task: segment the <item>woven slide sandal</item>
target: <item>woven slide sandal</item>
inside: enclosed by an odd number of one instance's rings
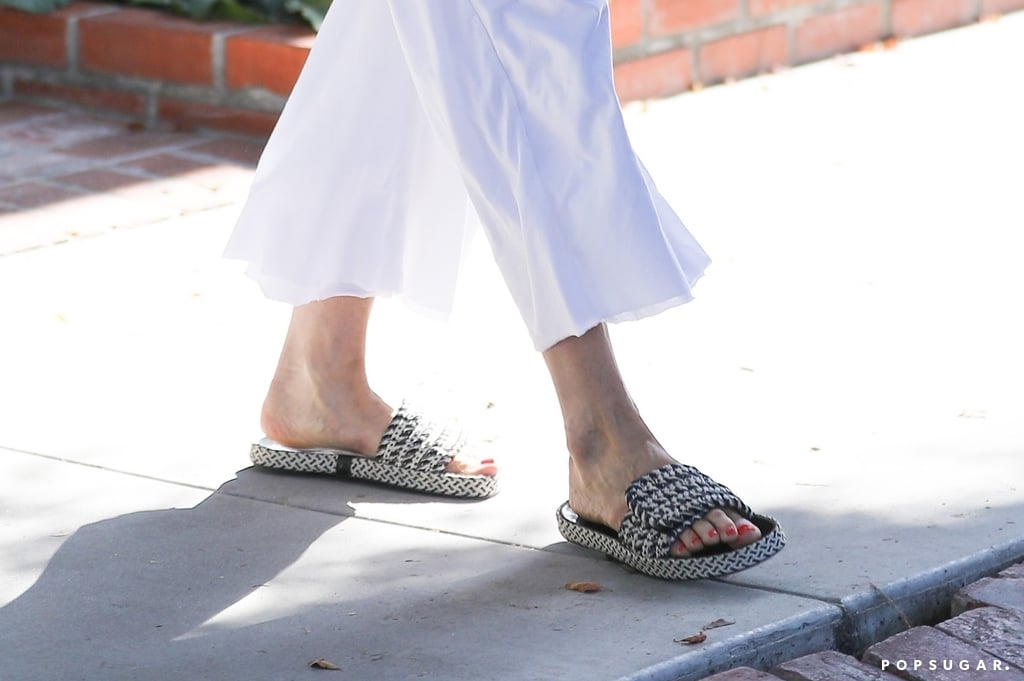
[[[762,562],[780,551],[785,546],[785,537],[779,524],[772,518],[755,513],[731,491],[691,466],[670,464],[645,475],[632,483],[626,493],[628,510],[618,533],[608,527],[579,518],[566,501],[558,510],[557,519],[560,532],[570,542],[605,554],[647,575],[670,580],[682,580],[715,577],[737,572]],[[763,536],[756,542],[734,550],[722,544],[692,557],[671,557],[670,550],[678,535],[714,508],[730,508],[736,510],[760,529]]]
[[[404,403],[395,413],[381,440],[375,457],[369,457],[347,450],[323,448],[294,449],[265,438],[251,447],[250,458],[256,466],[294,472],[317,473],[384,484],[422,492],[456,497],[477,498],[489,497],[498,491],[497,476],[453,474],[444,469],[465,443],[460,433],[441,428],[408,409]]]

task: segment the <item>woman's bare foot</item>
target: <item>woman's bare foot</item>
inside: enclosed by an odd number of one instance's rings
[[[597,326],[581,336],[567,339],[546,350],[544,355],[561,404],[570,456],[569,473],[569,502],[572,509],[581,517],[618,530],[627,512],[625,491],[633,481],[660,467],[675,462],[652,435],[626,391],[613,356],[605,326]],[[722,543],[738,548],[761,539],[761,531],[733,509],[714,509],[682,534],[672,548],[673,556],[685,557]]]
[[[295,448],[323,447],[349,450],[370,457],[375,456],[382,437],[395,411],[369,388],[365,371],[365,335],[372,299],[336,297],[295,308],[278,365],[261,412],[261,424],[266,436],[281,444]],[[446,467],[447,472],[470,475],[495,475],[498,469],[493,459],[477,459],[462,451]]]
[[[355,392],[335,384],[319,386],[320,378],[312,372],[281,371],[280,366],[264,402],[261,418],[262,427],[266,436],[281,444],[297,449],[321,447],[348,450],[370,457],[375,456],[383,433],[392,420],[394,410],[378,396],[370,390]],[[494,475],[499,471],[493,459],[477,459],[465,452],[459,452],[446,467],[447,472],[469,475]]]

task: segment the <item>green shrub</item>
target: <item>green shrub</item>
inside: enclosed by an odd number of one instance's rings
[[[302,20],[318,31],[331,0],[120,0],[119,4],[154,7],[198,20],[217,19],[246,22],[280,21],[289,19]],[[5,5],[32,12],[45,13],[67,5],[70,0],[0,0],[0,6]]]
[[[318,30],[331,0],[121,0],[126,4],[161,8],[179,14],[185,15],[197,20],[208,19],[222,19],[246,22],[277,21],[291,17],[299,18]]]
[[[0,0],[0,6],[7,6],[26,11],[36,13],[46,13],[67,5],[70,0]]]

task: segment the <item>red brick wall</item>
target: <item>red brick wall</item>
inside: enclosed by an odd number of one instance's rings
[[[880,40],[914,36],[970,23],[990,15],[1024,9],[1024,0],[610,0],[617,62],[616,83],[621,99],[629,100],[670,95],[698,85],[706,85],[768,71],[776,67],[799,64],[859,48]]]
[[[34,15],[0,7],[0,95],[69,100],[91,108],[114,109],[148,122],[226,128],[257,135],[267,134],[304,61],[313,37],[309,30],[280,26],[257,27],[215,22],[196,23],[154,11],[77,1],[68,8],[48,15]],[[623,101],[665,96],[706,85],[818,59],[892,37],[908,37],[965,24],[989,15],[1024,9],[1024,0],[609,0],[616,62],[616,86]]]

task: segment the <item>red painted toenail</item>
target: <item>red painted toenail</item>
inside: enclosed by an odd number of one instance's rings
[[[485,459],[482,459],[481,462],[483,464],[493,464],[495,459],[489,458]]]
[[[714,538],[718,536],[717,530],[711,529],[707,531],[707,536],[710,538]]]
[[[754,527],[747,525],[741,525],[738,530],[740,535],[743,535],[753,531]]]
[[[726,530],[725,534],[730,537],[733,537],[737,535],[737,529],[734,527],[730,527]]]
[[[700,546],[701,542],[699,538],[692,538],[690,542],[690,546],[695,547]]]

